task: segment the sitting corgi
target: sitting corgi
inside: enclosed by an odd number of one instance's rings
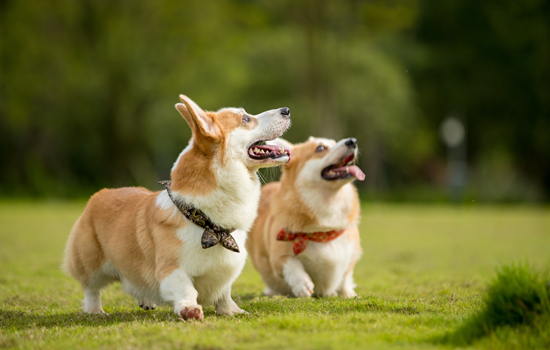
[[[352,183],[355,179],[364,180],[365,174],[355,165],[351,165],[357,156],[357,141],[353,138],[344,139],[338,142],[331,140],[310,137],[306,143],[292,145],[281,138],[270,142],[292,151],[292,160],[283,170],[280,182],[269,183],[263,187],[257,218],[249,235],[247,246],[253,264],[261,275],[266,286],[264,293],[269,296],[277,294],[297,297],[322,296],[333,296],[354,297],[353,268],[361,254],[360,239],[357,226],[360,214],[360,203],[356,189]]]
[[[215,112],[206,112],[185,95],[179,95],[182,102],[175,105],[192,130],[192,139],[179,156],[171,171],[171,181],[162,182],[166,189],[159,192],[152,192],[144,188],[104,189],[93,195],[71,231],[66,248],[65,269],[80,282],[84,292],[83,311],[89,313],[103,313],[100,290],[114,281],[121,281],[125,291],[137,299],[138,305],[147,310],[155,308],[157,303],[167,303],[173,306],[175,313],[185,319],[203,319],[202,305],[214,304],[217,315],[231,315],[245,312],[231,299],[231,286],[244,266],[247,255],[245,248],[246,233],[251,227],[256,216],[261,184],[256,173],[259,168],[276,166],[286,163],[290,158],[290,152],[282,147],[262,144],[265,140],[272,140],[283,134],[290,125],[290,111],[287,107],[267,111],[255,116],[247,114],[243,109],[225,108]]]

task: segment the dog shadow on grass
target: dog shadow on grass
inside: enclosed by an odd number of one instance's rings
[[[97,326],[104,326],[134,322],[144,323],[173,322],[179,321],[179,318],[168,309],[164,310],[146,311],[139,310],[127,312],[117,311],[106,314],[86,314],[82,312],[62,313],[47,314],[32,312],[0,310],[0,325],[2,329],[21,330],[43,328],[86,326],[92,327]]]
[[[351,299],[331,298],[313,298],[309,299],[289,298],[281,296],[267,297],[252,293],[235,296],[235,301],[250,314],[236,317],[260,317],[268,315],[282,315],[299,312],[324,314],[328,312],[335,315],[343,315],[353,312],[384,312],[411,315],[436,311],[428,309],[419,310],[410,302],[388,302],[375,297],[359,297]],[[129,310],[122,308],[117,308],[113,310],[105,309],[109,314],[86,314],[82,312],[58,313],[50,313],[39,311],[28,311],[0,310],[0,327],[7,330],[23,330],[41,328],[63,328],[83,326],[90,327],[117,325],[128,323],[156,324],[160,322],[179,322],[183,320],[173,313],[170,307],[161,307],[151,311],[146,311],[139,309]],[[208,306],[204,310],[205,317],[211,318],[224,317],[215,315],[214,306]]]

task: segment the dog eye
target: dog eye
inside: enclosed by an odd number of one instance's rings
[[[242,121],[246,123],[250,122],[251,119],[250,116],[246,115],[243,115],[242,120]]]
[[[324,145],[320,145],[316,148],[316,152],[324,152],[322,151],[326,150],[326,147]]]

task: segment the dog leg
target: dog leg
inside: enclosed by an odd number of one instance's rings
[[[244,313],[248,313],[246,311],[239,308],[236,303],[232,300],[231,295],[231,285],[225,288],[220,299],[215,303],[216,309],[216,314],[221,315],[232,315]]]
[[[356,262],[361,252],[359,249],[357,254],[356,252],[356,257],[350,264],[345,274],[341,284],[338,290],[338,295],[347,298],[352,298],[357,296],[354,290],[355,286],[353,278],[353,271]]]
[[[272,297],[276,295],[276,293],[267,286],[265,286],[263,293],[265,296]]]
[[[293,257],[289,257],[283,267],[283,273],[284,279],[291,289],[292,293],[295,297],[310,297],[313,293],[314,289],[314,285],[310,277],[305,270],[301,261]]]
[[[357,296],[357,295],[354,290],[355,286],[352,273],[347,273],[344,277],[341,285],[338,291],[338,295],[343,297],[346,298],[352,298]]]
[[[178,268],[161,281],[160,288],[160,292],[163,299],[172,302],[174,305],[174,312],[185,320],[190,319],[202,320],[204,316],[202,308],[197,302],[198,292],[194,287],[192,279],[180,268]]]
[[[87,288],[84,291],[83,312],[88,313],[95,313],[106,314],[102,308],[101,297],[101,290]]]
[[[138,306],[145,310],[153,310],[155,309],[157,305],[155,303],[145,300],[139,300],[138,298],[137,302]]]

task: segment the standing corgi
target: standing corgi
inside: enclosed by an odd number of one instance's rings
[[[291,150],[293,159],[284,169],[280,182],[271,183],[263,187],[257,218],[249,235],[247,246],[252,262],[261,275],[266,286],[264,293],[268,295],[278,294],[299,297],[340,295],[344,297],[354,297],[353,268],[361,254],[360,239],[357,226],[360,214],[360,204],[356,189],[352,183],[355,179],[364,180],[365,174],[355,165],[351,165],[357,154],[357,141],[353,138],[344,139],[338,142],[331,140],[310,137],[306,143],[293,145],[282,139],[273,140],[273,143]]]
[[[262,141],[276,139],[290,126],[290,112],[288,108],[270,110],[255,116],[247,114],[243,109],[225,108],[215,112],[206,112],[185,95],[179,95],[182,102],[175,105],[192,130],[192,139],[179,156],[171,171],[171,182],[163,182],[167,190],[154,192],[141,188],[104,189],[93,195],[72,230],[67,244],[64,267],[82,286],[84,293],[83,311],[89,313],[103,313],[100,290],[114,281],[121,281],[124,289],[136,299],[139,306],[147,310],[155,308],[157,303],[167,303],[173,306],[175,313],[186,319],[203,319],[202,305],[215,304],[216,314],[227,315],[244,313],[231,298],[231,286],[243,268],[247,255],[245,248],[246,233],[251,227],[256,216],[260,193],[260,183],[256,173],[259,168],[281,165],[290,160],[290,152],[282,147],[262,145]]]

